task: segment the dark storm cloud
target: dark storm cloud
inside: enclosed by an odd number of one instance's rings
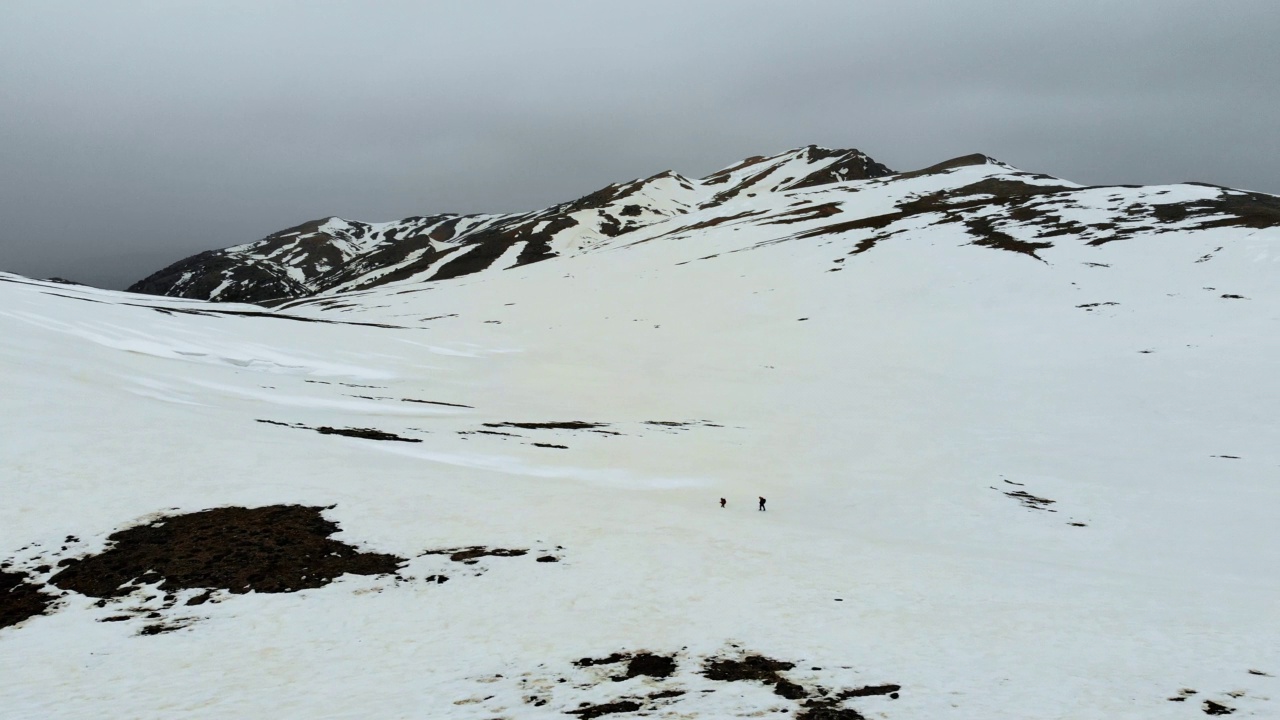
[[[968,152],[984,152],[1016,165],[1087,183],[1157,183],[1190,179],[1280,193],[1280,142],[1277,138],[1280,15],[1271,2],[892,2],[697,2],[113,3],[87,2],[6,2],[0,12],[0,269],[120,287],[192,252],[251,240],[300,221],[330,215],[380,221],[429,212],[522,211],[577,197],[605,184],[670,169],[700,176],[742,158],[808,144],[860,148],[893,168],[910,169]]]

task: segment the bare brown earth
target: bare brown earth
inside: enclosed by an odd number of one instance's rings
[[[601,658],[583,658],[573,663],[579,667],[587,667],[618,664],[626,662],[628,667],[623,674],[610,678],[616,682],[621,682],[635,677],[644,676],[660,679],[668,678],[676,670],[676,662],[674,656],[657,654],[649,652],[627,653],[618,652]]]
[[[804,688],[785,679],[778,673],[795,668],[794,663],[776,660],[758,655],[750,655],[740,659],[712,659],[707,662],[703,674],[708,679],[720,681],[742,681],[757,682],[773,686],[775,693],[788,699],[800,699],[806,697],[807,693]]]
[[[1205,700],[1202,707],[1203,712],[1208,715],[1227,715],[1235,713],[1235,709],[1212,700]]]
[[[338,428],[322,426],[313,429],[322,434],[333,434],[372,440],[418,443],[422,440],[415,438],[408,438],[372,428]]]
[[[577,715],[584,720],[589,720],[610,714],[635,712],[643,707],[640,703],[628,700],[595,705],[588,705],[578,709],[567,711],[567,714]]]
[[[278,593],[322,587],[343,574],[374,575],[396,573],[404,559],[388,554],[365,552],[329,537],[340,529],[336,523],[321,516],[324,508],[295,505],[276,505],[254,508],[228,507],[163,517],[109,535],[109,549],[82,559],[65,559],[58,564],[64,568],[49,580],[53,586],[95,597],[106,598],[127,595],[141,585],[159,583],[160,589],[170,593],[186,589],[222,589],[237,594],[251,592]]]
[[[312,427],[298,423],[288,423],[264,419],[257,419],[256,422],[297,429],[309,429],[325,435],[336,435],[382,441],[393,441],[415,443],[422,442],[416,438],[408,438],[374,428],[338,428],[327,426]],[[367,396],[354,396],[369,399],[377,399]]]
[[[795,669],[796,663],[735,650],[729,654],[707,657],[699,663],[698,673],[708,680],[726,683],[747,682],[770,686],[776,695],[796,703],[794,718],[798,720],[867,720],[857,709],[844,707],[845,701],[882,695],[893,701],[899,697],[901,686],[894,684],[867,685],[835,690],[815,685],[808,688],[782,674]],[[605,682],[622,682],[641,675],[649,679],[641,687],[652,689],[646,694],[635,693],[637,686],[631,684],[632,692],[601,702],[598,693],[593,693],[593,702],[583,702],[575,708],[562,710],[566,714],[592,718],[621,713],[651,714],[660,708],[669,708],[678,713],[681,700],[689,691],[682,686],[677,674],[681,653],[630,652],[620,651],[603,656],[582,658],[572,663],[578,668],[627,665],[625,672],[599,676],[573,687],[583,690],[592,690]],[[545,706],[547,699],[534,696],[525,701]]]
[[[0,570],[0,628],[16,625],[32,617],[44,614],[55,598],[42,591],[39,585],[29,582],[27,577],[21,573]]]
[[[481,557],[517,557],[526,555],[529,551],[525,549],[515,549],[493,548],[482,546],[468,546],[470,547],[442,549],[425,551],[421,555],[449,555],[451,561],[473,564]]]

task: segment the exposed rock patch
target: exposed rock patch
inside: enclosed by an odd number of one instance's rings
[[[807,691],[802,687],[785,679],[778,673],[795,668],[795,663],[771,659],[760,655],[750,655],[740,659],[712,659],[707,662],[703,674],[708,679],[727,682],[736,681],[757,682],[772,686],[776,694],[788,699],[800,699],[807,696]]]
[[[419,443],[421,439],[403,437],[395,434],[371,428],[337,428],[325,426],[313,428],[321,434],[330,434],[374,440]]]
[[[336,435],[382,441],[393,441],[415,443],[422,442],[417,438],[409,438],[373,428],[357,428],[353,427],[339,428],[327,426],[312,427],[299,423],[288,423],[264,419],[257,419],[256,422],[297,429],[309,429],[325,435]]]
[[[32,617],[44,614],[56,598],[44,592],[39,585],[30,582],[24,573],[0,570],[0,628],[16,625]]]
[[[1212,700],[1205,700],[1202,707],[1203,712],[1208,715],[1227,715],[1235,713],[1235,709]]]
[[[571,663],[577,672],[549,670],[523,674],[517,679],[524,703],[584,718],[623,713],[680,717],[711,717],[700,703],[704,694],[716,692],[720,683],[746,682],[770,687],[774,695],[794,703],[795,717],[807,720],[866,720],[859,711],[845,706],[846,701],[879,697],[897,700],[902,686],[891,683],[835,688],[808,673],[793,679],[783,675],[796,669],[796,663],[751,653],[742,653],[735,644],[732,653],[690,659],[683,652],[619,651],[605,655],[582,658]],[[775,704],[765,707],[759,705],[759,696],[729,690],[729,694],[740,699],[718,704],[716,717],[751,717],[784,711]],[[610,697],[606,690],[614,683],[622,683],[623,692]],[[487,683],[505,677],[499,674],[478,680]],[[820,666],[809,669],[820,673]]]
[[[1047,507],[1057,501],[1041,497],[1035,496],[1025,491],[1019,490],[1017,491],[1008,491],[1003,493],[1008,497],[1018,500],[1023,507],[1035,510],[1046,510],[1050,512],[1057,512]]]
[[[610,714],[633,712],[641,709],[642,705],[636,701],[624,700],[605,704],[589,705],[573,710],[566,711],[566,714],[576,715],[584,720],[589,720]]]
[[[424,551],[421,555],[448,555],[452,561],[469,564],[473,564],[481,557],[517,557],[526,555],[529,551],[525,549],[490,548],[485,546],[471,546],[467,547]]]
[[[599,658],[595,658],[585,657],[572,663],[578,667],[588,667],[618,663],[631,658],[631,653],[613,653],[609,655]]]
[[[1001,491],[1004,495],[1018,501],[1025,508],[1050,512],[1058,512],[1048,506],[1056,504],[1056,501],[1047,498],[1036,496],[1024,490],[1018,490],[1006,491],[992,486],[990,489]],[[1023,487],[1024,483],[1019,483],[1004,479],[1003,482],[1009,485]]]
[[[827,704],[817,704],[813,706],[808,707],[796,716],[796,720],[866,720],[865,716],[853,709],[839,707]]]
[[[321,516],[324,508],[295,505],[278,505],[255,508],[229,507],[164,517],[111,534],[109,549],[81,560],[64,560],[65,568],[49,579],[53,586],[100,598],[125,596],[143,584],[159,583],[159,589],[170,593],[185,589],[222,589],[237,594],[251,592],[277,593],[322,587],[343,574],[371,575],[394,574],[405,560],[394,555],[366,552],[328,537],[339,531],[338,524]]]
[[[656,654],[647,652],[637,653],[614,653],[608,656],[600,658],[583,658],[573,663],[578,667],[587,667],[617,664],[627,661],[627,667],[624,673],[610,678],[616,682],[621,682],[635,677],[644,676],[660,679],[664,679],[670,676],[676,669],[676,662],[673,656]]]

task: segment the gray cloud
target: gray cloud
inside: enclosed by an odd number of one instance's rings
[[[524,211],[579,196],[606,184],[669,169],[700,176],[744,157],[813,143],[861,149],[894,168],[911,169],[969,152],[984,152],[1021,167],[1089,183],[1151,183],[1195,180],[1280,193],[1280,142],[1273,128],[1280,106],[1274,75],[1280,64],[1280,16],[1271,2],[930,2],[860,3],[821,1],[358,3],[15,2],[0,9],[0,269],[120,287],[192,252],[253,240],[297,222],[330,214],[375,221],[433,212]]]

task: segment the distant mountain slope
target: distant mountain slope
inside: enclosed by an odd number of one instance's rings
[[[530,213],[489,215],[442,214],[385,223],[367,223],[330,217],[283,230],[259,241],[194,255],[149,276],[129,287],[129,291],[198,299],[257,302],[270,299],[302,297],[330,290],[362,289],[409,278],[440,280],[491,269],[505,269],[587,249],[599,242],[700,209],[719,206],[742,193],[773,193],[827,183],[886,176],[893,172],[857,150],[828,150],[811,146],[769,157],[754,157],[698,181],[670,172],[607,187],[576,200]]]
[[[810,146],[769,157],[753,157],[698,180],[670,172],[607,187],[571,202],[530,213],[486,215],[441,214],[384,223],[366,223],[332,217],[301,224],[252,243],[200,253],[150,275],[129,288],[133,292],[228,302],[272,302],[365,289],[402,281],[427,282],[516,267],[612,245],[674,234],[687,234],[722,224],[771,228],[776,240],[855,232],[863,234],[855,252],[865,252],[884,239],[935,224],[956,224],[976,246],[1017,252],[1042,261],[1041,251],[1072,239],[1095,246],[1141,234],[1230,226],[1255,229],[1280,225],[1280,198],[1204,185],[1084,187],[1044,175],[1021,171],[980,154],[960,157],[917,171],[896,173],[857,150],[831,150]]]

